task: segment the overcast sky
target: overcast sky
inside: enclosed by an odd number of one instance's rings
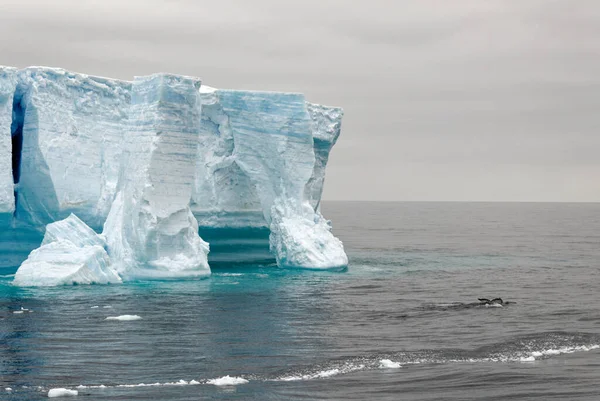
[[[223,88],[301,91],[311,101],[345,108],[342,135],[332,153],[328,167],[324,199],[363,200],[600,201],[600,2],[571,0],[439,0],[211,0],[2,0],[0,19],[0,64],[16,66],[47,65],[90,74],[126,79],[159,71],[198,76],[208,85]]]

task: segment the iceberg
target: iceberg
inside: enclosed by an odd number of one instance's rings
[[[91,76],[48,67],[13,68],[0,66],[0,268],[18,265],[21,253],[9,252],[19,245],[28,257],[19,270],[17,283],[25,283],[25,273],[32,274],[44,262],[61,283],[85,267],[90,271],[115,271],[119,280],[203,277],[210,275],[209,263],[255,263],[275,260],[280,267],[315,269],[342,269],[349,263],[341,241],[331,233],[331,223],[321,215],[320,205],[329,155],[340,134],[343,109],[308,103],[303,94],[216,89],[204,85],[196,78],[164,73],[135,78],[132,82]],[[73,266],[67,268],[68,252],[74,252]],[[29,253],[39,242],[45,233],[40,249]]]
[[[105,243],[99,236],[77,217],[72,214],[65,219],[48,225],[42,244],[39,248],[32,251],[26,261],[22,263],[15,275],[13,284],[20,286],[51,286],[75,284],[98,284],[121,283],[121,277],[112,269],[108,255],[104,247]]]

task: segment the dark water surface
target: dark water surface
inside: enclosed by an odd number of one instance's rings
[[[52,387],[76,388],[85,400],[187,400],[220,399],[282,400],[292,399],[377,400],[600,400],[600,204],[400,203],[325,202],[322,212],[334,222],[335,233],[343,240],[352,264],[345,273],[284,271],[272,266],[252,266],[245,268],[218,268],[210,279],[197,281],[140,283],[112,286],[82,286],[42,289],[21,289],[10,286],[11,277],[0,278],[0,400],[44,400]],[[517,303],[501,307],[470,306],[479,297],[498,297]],[[208,381],[226,376],[242,378],[249,382],[233,386],[216,386]],[[142,320],[112,321],[106,316],[139,315]]]

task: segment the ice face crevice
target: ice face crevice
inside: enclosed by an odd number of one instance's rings
[[[198,224],[190,208],[195,176],[195,164],[201,120],[201,104],[199,94],[200,81],[193,78],[164,74],[158,74],[147,77],[136,77],[132,87],[131,107],[129,117],[129,131],[124,140],[124,153],[118,192],[105,224],[103,234],[107,240],[109,253],[116,269],[124,279],[157,279],[183,277],[203,277],[210,274],[207,260],[208,246],[198,235]]]

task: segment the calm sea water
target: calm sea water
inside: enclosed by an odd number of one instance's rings
[[[80,286],[45,289],[21,289],[10,286],[11,277],[0,278],[0,400],[44,400],[52,387],[75,389],[87,400],[191,400],[214,399],[285,400],[304,399],[353,400],[600,400],[600,204],[402,203],[325,202],[322,212],[334,222],[335,233],[343,240],[351,261],[347,273],[285,271],[273,266],[221,267],[206,281],[136,283],[117,286]],[[499,297],[515,303],[503,307],[481,307],[472,305],[480,297]],[[209,381],[226,376],[247,379],[247,383],[220,387]],[[105,318],[127,314],[142,316],[140,321],[114,321]]]

